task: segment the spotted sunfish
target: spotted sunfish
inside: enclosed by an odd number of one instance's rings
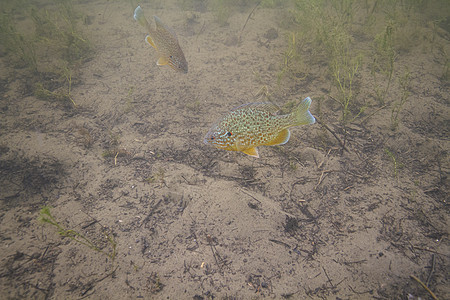
[[[289,127],[316,123],[315,119],[309,110],[311,103],[311,99],[307,96],[290,114],[282,115],[276,113],[281,109],[272,103],[250,103],[239,106],[233,109],[219,120],[215,125],[213,125],[204,138],[204,142],[217,148],[232,151],[240,151],[248,155],[259,158],[259,154],[256,147],[264,145],[278,145],[287,143],[290,137]]]
[[[179,45],[178,40],[174,32],[167,26],[155,15],[154,18],[156,25],[155,29],[151,26],[147,20],[141,7],[139,5],[134,12],[134,19],[147,29],[149,34],[145,38],[146,42],[156,49],[159,56],[157,63],[158,66],[168,65],[173,69],[180,72],[187,73],[188,71],[188,66],[183,51]]]

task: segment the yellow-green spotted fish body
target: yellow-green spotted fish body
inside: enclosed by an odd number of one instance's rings
[[[149,34],[145,39],[151,46],[155,48],[159,56],[157,63],[157,65],[168,65],[175,70],[180,72],[187,73],[188,71],[188,66],[183,51],[179,45],[178,40],[174,32],[168,27],[156,16],[154,16],[156,26],[154,29],[148,22],[141,7],[139,5],[135,10],[134,15],[134,19],[147,29]]]
[[[279,108],[275,105],[271,103],[251,103],[242,105],[234,109],[217,122],[209,131],[206,135],[204,141],[206,144],[210,144],[217,148],[232,151],[240,151],[251,156],[259,157],[256,147],[264,145],[275,145],[284,144],[289,140],[290,136],[289,127],[316,123],[315,119],[309,111],[311,100],[308,96],[298,106],[292,113],[285,115],[277,115]]]

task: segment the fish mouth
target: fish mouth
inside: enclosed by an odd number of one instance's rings
[[[180,67],[180,71],[185,74],[189,73],[188,72],[188,66],[186,65],[181,65]]]
[[[209,140],[210,142],[210,139],[209,134],[208,134],[204,137],[203,142],[205,144],[210,144]]]
[[[184,66],[180,66],[176,67],[172,67],[172,68],[181,73],[187,74],[188,73],[188,69],[186,65],[186,67]]]
[[[214,140],[214,133],[212,131],[208,131],[208,132],[205,136],[203,140],[204,144],[206,144],[210,145],[212,143],[210,142]]]
[[[179,72],[184,73],[184,74],[188,73],[188,66],[187,62],[186,62],[182,60],[174,60],[172,61],[171,62],[171,66]]]
[[[186,74],[187,72],[188,74],[188,66],[186,62],[179,61],[170,56],[168,65],[174,70],[178,72]]]

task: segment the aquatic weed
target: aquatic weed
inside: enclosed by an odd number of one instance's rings
[[[161,167],[159,167],[158,170],[149,177],[145,179],[146,182],[151,183],[159,183],[160,185],[161,186],[166,184],[165,177],[165,169]]]
[[[393,34],[396,29],[393,22],[388,22],[383,31],[383,32],[377,35],[374,40],[374,49],[373,60],[371,70],[375,87],[374,88],[377,102],[381,105],[385,105],[385,99],[388,93],[391,83],[394,70],[394,64],[396,57],[396,52],[394,48],[393,38]],[[385,79],[384,88],[379,79],[379,74],[383,75]]]
[[[120,141],[120,135],[112,132],[110,132],[109,135],[109,140],[107,143],[106,150],[101,153],[102,157],[106,159],[107,158],[114,158],[114,165],[117,165],[119,156],[120,157],[129,157],[130,153],[124,148],[120,146],[121,142]]]
[[[341,110],[341,120],[343,124],[353,122],[365,109],[366,107],[357,102],[354,96],[355,92],[355,82],[363,63],[363,52],[357,53],[353,48],[354,43],[351,32],[351,24],[355,14],[356,6],[355,1],[351,0],[339,1],[341,2],[322,0],[307,1],[301,0],[295,1],[296,9],[292,11],[294,19],[299,28],[298,33],[293,33],[291,38],[289,39],[288,48],[284,56],[284,65],[287,65],[291,60],[296,61],[298,66],[302,66],[301,61],[304,60],[299,49],[298,45],[308,44],[312,44],[309,54],[308,60],[319,64],[323,63],[327,64],[332,81],[332,85],[335,89],[338,95],[330,97],[339,103]],[[302,78],[297,74],[297,79]],[[307,76],[306,71],[303,76]],[[287,69],[283,66],[283,70]]]
[[[71,94],[74,81],[74,76],[80,64],[90,58],[93,52],[91,44],[81,31],[79,25],[82,16],[77,13],[72,0],[54,0],[44,9],[39,9],[33,6],[28,1],[23,1],[21,9],[15,9],[2,4],[0,16],[0,40],[2,41],[1,50],[8,57],[7,61],[14,69],[15,74],[29,78],[27,86],[34,86],[34,94],[41,99],[61,101],[69,100],[75,106],[75,102]],[[23,26],[26,19],[30,18],[34,26]]]
[[[399,100],[393,104],[391,112],[391,130],[395,131],[398,127],[399,123],[399,115],[402,110],[404,105],[407,101],[409,97],[410,93],[410,72],[406,70],[402,77],[399,78],[399,84],[401,88],[401,95],[400,100]]]
[[[384,149],[386,154],[391,160],[393,164],[393,174],[395,178],[398,178],[398,173],[399,169],[403,167],[404,166],[400,163],[398,161],[395,155],[392,151],[387,148]]]
[[[217,22],[220,26],[224,26],[228,25],[228,20],[232,13],[232,6],[230,5],[225,1],[218,0],[214,0],[210,2],[213,8],[215,17]]]
[[[57,101],[63,103],[63,104],[69,100],[75,108],[76,104],[74,100],[71,95],[72,85],[72,71],[69,67],[65,66],[57,73],[60,73],[62,78],[61,77],[62,86],[67,84],[67,92],[59,90],[51,90],[45,87],[44,82],[39,82],[35,83],[34,88],[34,95],[38,98],[42,100]]]
[[[284,77],[286,76],[300,80],[306,78],[306,66],[303,61],[302,57],[301,52],[302,45],[297,37],[298,33],[294,32],[289,32],[287,36],[288,36],[288,46],[286,50],[283,54],[283,60],[282,64],[281,69],[277,74],[277,84],[279,85]]]
[[[331,66],[331,70],[338,93],[338,97],[332,99],[337,99],[337,102],[341,105],[342,111],[342,120],[343,124],[352,122],[365,110],[365,106],[359,107],[359,111],[355,116],[351,112],[351,105],[354,105],[354,81],[360,67],[362,59],[360,55],[354,57],[345,49],[341,56],[336,56],[332,62]]]
[[[82,234],[72,229],[67,229],[62,226],[53,216],[50,211],[50,207],[44,206],[40,211],[38,219],[41,222],[49,224],[55,227],[58,231],[59,235],[70,238],[72,240],[78,243],[86,246],[95,251],[103,254],[110,258],[113,263],[117,254],[117,244],[112,234],[106,232],[105,235],[108,244],[110,245],[111,249],[110,251],[106,251],[98,246],[92,241],[86,237]]]
[[[10,57],[13,64],[17,67],[26,67],[33,73],[37,73],[38,67],[35,41],[33,39],[26,36],[18,31],[16,25],[13,21],[10,14],[4,11],[0,12],[0,39],[2,42],[2,46],[4,53]]]
[[[134,99],[133,96],[134,90],[134,86],[130,86],[130,89],[129,87],[127,95],[125,99],[126,100],[126,104],[125,113],[127,113],[131,111],[133,106],[133,103],[132,103]]]
[[[44,11],[31,10],[31,16],[35,25],[36,39],[44,46],[49,47],[52,52],[70,64],[72,64],[89,59],[92,53],[92,46],[90,42],[84,35],[79,28],[78,24],[83,18],[75,9],[71,0],[61,0],[57,2],[57,7],[52,10],[42,10]]]
[[[447,82],[450,80],[450,59],[448,54],[443,45],[439,46],[439,52],[441,57],[440,58],[442,62],[443,60],[442,66],[443,64],[442,74],[441,72],[440,78],[442,81]]]
[[[210,0],[208,3],[211,7],[214,13],[217,22],[220,26],[224,26],[228,25],[228,20],[234,12],[240,9],[243,9],[250,6],[259,5],[261,2],[261,0]]]

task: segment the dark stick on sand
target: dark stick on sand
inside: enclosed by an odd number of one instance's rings
[[[410,276],[410,277],[419,283],[431,296],[434,300],[438,300],[438,299],[434,293],[429,289],[427,285],[424,284],[426,283],[423,283],[420,279],[413,275]]]
[[[246,26],[251,16],[254,12],[261,2],[262,1],[259,1],[252,10],[249,14],[244,25],[241,30],[238,40],[240,43],[241,39],[242,33]]]
[[[319,119],[315,116],[315,118],[318,124],[319,124],[325,128],[327,130],[334,136],[341,146],[345,151],[349,152],[349,151],[346,147],[344,142],[337,136],[337,134],[324,123]]]

